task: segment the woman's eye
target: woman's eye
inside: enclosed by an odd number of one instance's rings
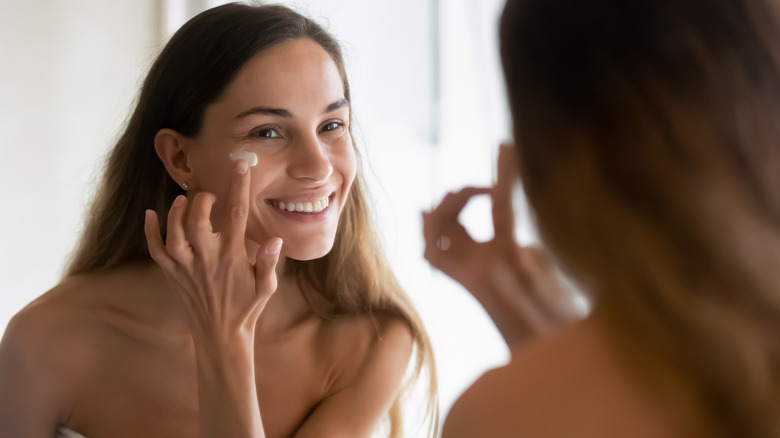
[[[262,129],[255,132],[254,135],[255,137],[264,138],[275,138],[280,137],[280,136],[276,130],[268,128],[269,129]]]
[[[323,126],[321,130],[325,132],[336,130],[342,127],[343,125],[339,122],[330,122]]]

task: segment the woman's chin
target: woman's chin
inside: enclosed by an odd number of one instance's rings
[[[332,245],[324,245],[316,247],[309,245],[304,248],[297,248],[292,245],[288,247],[283,247],[282,253],[288,258],[300,261],[307,261],[321,258],[328,254],[332,248]]]

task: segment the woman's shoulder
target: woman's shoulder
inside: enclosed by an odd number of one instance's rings
[[[411,329],[401,316],[383,312],[372,312],[371,314],[353,315],[323,322],[318,333],[318,346],[324,354],[329,354],[339,370],[341,384],[336,386],[348,385],[354,380],[371,373],[384,374],[396,374],[399,370],[405,370],[411,356],[414,341]]]
[[[84,332],[79,307],[72,296],[78,293],[74,290],[84,286],[82,278],[73,278],[64,281],[39,297],[12,317],[4,331],[0,345],[0,384],[7,396],[22,404],[31,400],[49,400],[34,406],[51,405],[52,412],[62,406],[61,402],[69,399],[75,388],[90,372],[90,358],[95,356],[98,348],[86,337],[80,335]],[[57,415],[64,414],[58,411]]]
[[[72,333],[78,330],[83,321],[81,315],[90,300],[90,296],[94,295],[97,282],[93,275],[80,275],[65,279],[60,283],[31,302],[11,318],[3,336],[3,343],[19,343],[26,346],[28,350],[35,350],[41,352],[49,351],[56,352],[70,343],[65,341],[73,338]]]
[[[362,357],[369,353],[384,349],[401,350],[411,349],[413,339],[411,330],[406,322],[400,316],[383,312],[373,312],[368,314],[351,315],[325,321],[320,325],[319,334],[320,345],[325,350],[348,354],[354,357]]]
[[[3,337],[3,343],[19,343],[26,346],[25,350],[32,350],[56,357],[71,356],[75,353],[85,353],[94,348],[95,334],[100,332],[100,313],[106,309],[130,308],[121,302],[129,294],[122,293],[123,287],[129,283],[134,273],[120,269],[116,270],[75,275],[66,278],[31,302],[22,309],[10,320]]]
[[[626,369],[598,328],[589,320],[564,329],[559,333],[513,351],[512,358],[507,365],[488,371],[461,395],[448,414],[444,429],[443,438],[475,436],[508,437],[522,436],[569,437],[672,437],[671,429],[661,407],[637,383],[633,374]]]

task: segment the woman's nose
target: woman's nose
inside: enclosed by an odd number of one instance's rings
[[[333,172],[333,168],[327,146],[321,142],[319,138],[315,135],[308,135],[298,139],[298,144],[292,150],[292,158],[288,170],[290,176],[300,179],[306,179],[316,181],[322,181],[328,178]]]

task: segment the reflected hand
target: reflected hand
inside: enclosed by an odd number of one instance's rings
[[[423,213],[423,231],[426,242],[425,257],[431,264],[464,286],[483,305],[510,346],[531,337],[548,331],[577,317],[572,297],[561,286],[556,277],[552,263],[541,248],[519,245],[515,240],[512,188],[516,175],[512,146],[502,145],[498,160],[498,180],[493,188],[466,187],[457,192],[448,193],[437,207],[428,213]],[[470,199],[481,194],[491,194],[494,235],[492,240],[485,242],[476,242],[458,221],[458,216]]]
[[[181,300],[189,316],[194,339],[225,340],[240,333],[253,335],[255,324],[267,301],[276,289],[277,281],[275,270],[282,242],[278,237],[259,246],[254,264],[248,259],[245,241],[245,233],[249,208],[249,175],[247,163],[239,159],[234,174],[220,232],[213,233],[210,214],[217,197],[204,191],[195,195],[188,215],[187,212],[187,197],[178,196],[170,209],[167,225],[167,240],[163,245],[156,213],[147,210],[145,231],[151,257],[162,269],[171,289]]]

